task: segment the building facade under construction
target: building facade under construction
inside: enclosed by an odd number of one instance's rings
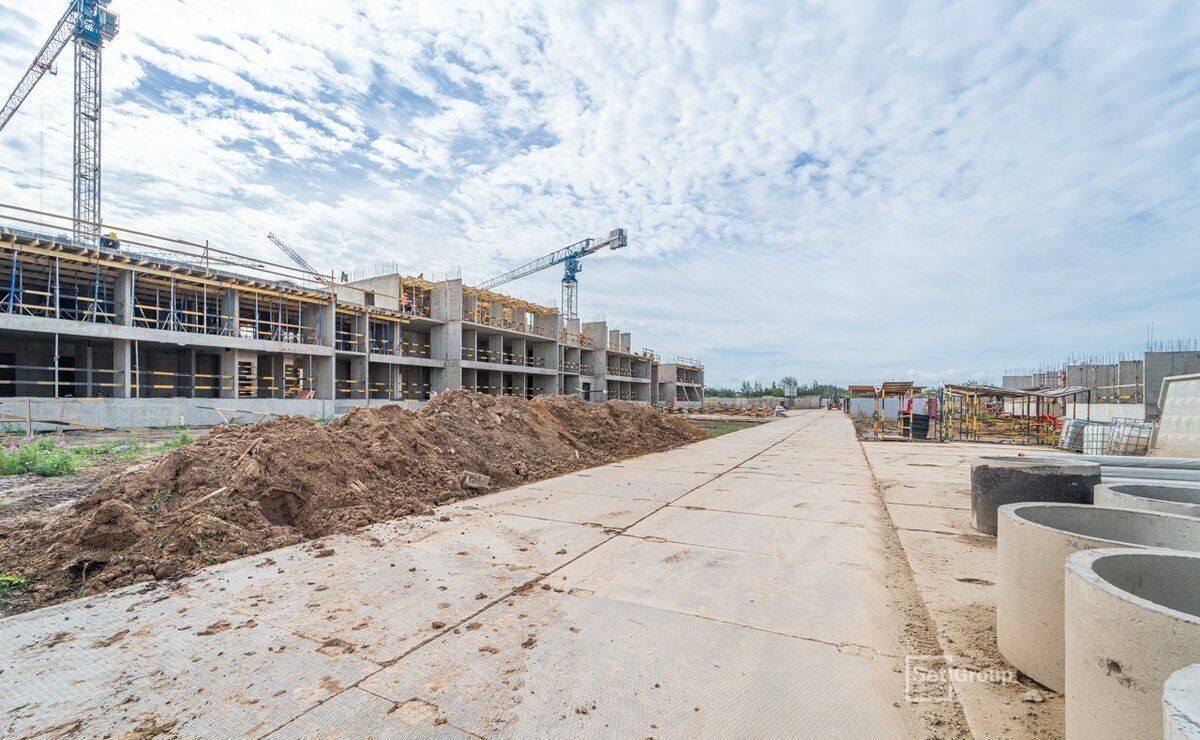
[[[208,424],[243,414],[298,413],[327,418],[353,406],[385,402],[419,404],[439,392],[455,388],[528,398],[552,394],[577,394],[590,401],[618,400],[698,407],[703,395],[703,366],[696,360],[659,366],[652,350],[634,350],[630,333],[602,322],[562,321],[557,309],[465,285],[460,279],[433,280],[389,274],[342,282],[282,265],[241,260],[216,250],[189,249],[148,240],[97,248],[80,248],[72,239],[0,226],[0,424],[34,417],[114,427]]]

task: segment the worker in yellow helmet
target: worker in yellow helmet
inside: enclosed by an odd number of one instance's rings
[[[100,238],[100,244],[101,248],[120,249],[120,242],[115,232],[110,232],[106,235],[102,235]]]

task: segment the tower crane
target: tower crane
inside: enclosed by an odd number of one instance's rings
[[[39,81],[52,66],[69,41],[73,40],[75,50],[73,154],[73,238],[78,245],[95,246],[99,231],[101,195],[101,50],[104,44],[114,38],[119,28],[119,16],[106,8],[112,0],[70,0],[68,8],[0,111],[0,132],[5,127]]]
[[[318,274],[316,269],[309,263],[298,253],[269,231],[267,238],[277,247],[282,251],[297,265],[308,272]]]
[[[605,248],[615,250],[627,246],[627,237],[625,228],[619,228],[611,231],[606,237],[595,239],[589,238],[558,250],[484,282],[476,287],[489,290],[561,263],[565,266],[562,281],[561,318],[565,320],[578,318],[577,294],[578,290],[577,274],[582,270],[581,259]]]

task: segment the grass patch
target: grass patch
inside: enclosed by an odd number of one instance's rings
[[[82,467],[109,462],[135,462],[158,450],[147,446],[131,435],[127,440],[94,445],[69,445],[60,437],[44,437],[13,444],[0,449],[0,476],[34,474],[49,477],[76,475]],[[186,433],[181,434],[160,446],[167,450],[174,449],[195,440]]]
[[[166,450],[173,450],[191,443],[196,439],[186,431],[180,431],[177,436],[162,442],[161,447]]]
[[[0,601],[2,601],[12,594],[23,589],[28,587],[31,583],[30,579],[22,576],[0,573]]]
[[[71,475],[76,473],[86,455],[49,439],[39,439],[19,446],[13,445],[0,450],[0,475],[14,475],[30,473],[49,477]]]
[[[757,425],[752,423],[731,423],[709,428],[705,430],[710,437],[717,437],[742,430]]]

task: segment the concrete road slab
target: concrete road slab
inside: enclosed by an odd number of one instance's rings
[[[622,535],[560,570],[549,582],[578,594],[601,596],[777,633],[840,645],[860,646],[889,655],[897,651],[895,640],[886,627],[889,619],[886,589],[872,569],[852,561],[797,559],[784,559],[752,553],[644,540]],[[852,592],[853,602],[843,598]]]
[[[723,549],[819,562],[853,563],[871,565],[878,563],[880,555],[878,548],[879,532],[870,525],[791,518],[670,506],[651,515],[627,531],[630,536]],[[847,507],[864,506],[859,503]]]
[[[670,501],[712,480],[716,474],[666,470],[633,470],[618,468],[608,468],[588,475],[581,473],[531,484],[531,488],[547,491],[560,491],[664,502]]]
[[[443,637],[365,681],[362,687],[389,700],[428,702],[449,724],[488,738],[628,737],[632,738],[765,737],[844,738],[905,736],[900,709],[867,698],[879,695],[895,696],[894,660],[844,653],[833,647],[625,602],[595,597],[544,597],[539,595],[502,604],[489,611],[477,629]],[[843,704],[847,697],[860,697],[851,710]]]
[[[745,492],[762,498],[783,500],[798,499],[809,501],[854,501],[864,503],[876,504],[876,495],[871,487],[863,486],[857,487],[845,485],[810,482],[802,478],[769,476],[748,472],[744,473],[739,469],[717,478],[692,492],[688,496],[710,491]],[[682,497],[676,503],[683,501]]]
[[[936,506],[918,506],[896,503],[890,505],[889,511],[894,526],[902,530],[914,530],[966,535],[977,535],[980,533],[973,527],[969,509],[952,508]]]
[[[561,491],[547,491],[530,485],[522,488],[453,505],[455,509],[461,511],[487,510],[549,520],[592,525],[603,528],[626,528],[664,504],[648,499],[637,499]]]
[[[901,649],[911,625],[890,600],[894,561],[882,561],[883,527],[853,519],[874,503],[872,486],[861,483],[866,463],[843,415],[805,412],[791,418],[637,461],[452,504],[435,513],[221,565],[127,601],[88,599],[0,622],[0,679],[23,688],[19,703],[0,693],[4,724],[14,736],[48,728],[88,735],[170,732],[185,736],[377,737],[453,737],[476,732],[488,737],[905,736],[927,728],[921,715],[904,705]],[[746,512],[693,509],[669,503],[687,492],[747,496]],[[765,516],[748,508],[764,501],[793,510],[810,503],[823,517]],[[85,626],[86,639],[59,637],[48,619]],[[824,521],[844,505],[847,524]],[[632,526],[646,539],[619,533]]]
[[[739,471],[745,474],[757,473],[769,477],[798,480],[813,484],[844,485],[871,488],[874,482],[865,468],[850,469],[842,471],[826,470],[816,467],[811,469],[801,465],[779,466],[771,463],[754,460],[739,467]]]
[[[920,445],[875,443],[864,445],[876,475],[886,487],[884,499],[911,568],[919,594],[935,624],[943,653],[955,656],[960,665],[990,667],[994,672],[992,681],[955,681],[956,692],[970,728],[976,737],[1062,737],[1064,698],[1018,676],[998,652],[995,637],[995,604],[996,560],[995,538],[972,530],[969,510],[970,462],[981,454],[1015,454],[1014,448],[979,445]],[[1030,689],[1037,689],[1044,700],[1036,703],[1022,702],[1021,695]],[[1011,682],[996,677],[1014,676]]]
[[[61,736],[116,737],[140,728],[146,738],[154,727],[181,737],[255,737],[267,733],[379,668],[357,656],[321,650],[321,645],[227,609],[176,594],[163,587],[139,596],[139,586],[92,599],[85,604],[67,604],[0,621],[0,662],[3,686],[0,690],[0,723],[5,737]]]
[[[796,492],[800,495],[779,496],[765,495],[748,487],[737,486],[730,490],[717,487],[722,481],[718,481],[685,495],[671,506],[695,507],[713,510],[837,523],[842,522],[863,525],[876,525],[881,522],[877,504],[849,498],[810,496],[810,491],[801,486]],[[798,484],[787,484],[794,488]]]
[[[414,530],[390,522],[368,528],[363,536],[376,536],[386,543],[396,542],[432,552],[453,552],[483,563],[514,566],[542,573],[548,573],[579,554],[609,538],[603,528],[574,523],[554,521],[493,511],[459,512],[448,522],[433,521],[433,525]]]
[[[894,481],[885,484],[884,499],[887,504],[928,505],[971,510],[969,487],[963,491],[958,484],[899,483]]]
[[[420,700],[392,701],[363,690],[352,687],[302,715],[269,737],[273,740],[422,740],[426,738],[453,740],[471,738],[470,734],[444,723],[438,724],[437,706]]]
[[[456,624],[479,611],[498,596],[538,577],[534,571],[486,564],[455,552],[434,552],[407,546],[374,545],[363,538],[328,538],[324,544],[335,552],[327,556],[313,545],[289,548],[258,557],[240,560],[206,570],[184,587],[187,594],[230,607],[259,621],[269,622],[337,650],[380,663],[391,661],[448,625]]]

